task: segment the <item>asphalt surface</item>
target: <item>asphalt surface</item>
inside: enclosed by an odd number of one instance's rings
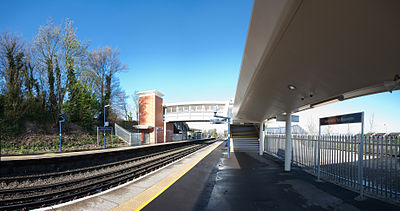
[[[315,177],[295,167],[290,173],[283,172],[283,163],[268,155],[260,156],[255,152],[238,152],[232,153],[230,158],[226,158],[224,145],[222,145],[207,156],[169,188],[145,207],[144,210],[260,210],[386,210],[400,210],[400,207],[371,198],[360,201],[355,200],[358,194],[328,182],[316,182]]]

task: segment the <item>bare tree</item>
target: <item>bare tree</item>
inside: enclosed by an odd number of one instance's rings
[[[24,52],[24,43],[20,41],[20,37],[10,33],[4,32],[0,37],[0,76],[1,80],[4,84],[1,91],[6,95],[5,104],[5,114],[7,121],[15,123],[22,115],[20,111],[22,107],[23,97],[22,89],[23,85]]]
[[[65,86],[60,94],[59,99],[60,97],[60,102],[63,102],[65,94],[66,94],[67,90],[70,92],[69,97],[74,99],[76,94],[73,90],[73,86],[76,82],[77,76],[79,76],[82,68],[85,64],[86,60],[86,51],[88,44],[78,40],[76,33],[76,31],[73,27],[73,21],[66,19],[61,41],[62,58],[63,62],[64,70],[66,76],[65,81]]]
[[[86,57],[86,51],[88,47],[88,43],[84,43],[78,40],[76,33],[76,29],[73,28],[73,21],[66,19],[61,41],[62,54],[64,66],[66,70],[67,77],[66,82],[68,89],[70,90],[73,83],[75,83],[77,74],[79,76],[83,65],[84,65]]]
[[[372,133],[374,132],[374,121],[375,117],[374,119],[374,114],[373,112],[369,119],[369,124],[370,128],[369,132]]]
[[[134,108],[134,112],[136,120],[138,121],[139,119],[139,97],[137,93],[139,92],[137,91],[136,90],[132,96],[131,95],[134,105],[133,103]]]
[[[115,114],[120,118],[122,117],[122,119],[128,120],[128,110],[127,97],[124,91],[123,91],[119,89],[114,91],[113,98],[112,109]]]
[[[328,135],[331,135],[332,133],[332,127],[329,125],[327,125],[324,129],[324,133]]]
[[[125,116],[125,120],[128,121],[129,121],[129,115],[128,110],[127,97],[124,91],[123,93],[121,101],[122,99],[122,108],[124,112]]]
[[[15,57],[19,54],[23,54],[24,48],[24,43],[20,40],[20,36],[18,36],[9,32],[3,32],[0,37],[0,79],[2,82],[3,87],[1,87],[2,91],[6,90],[10,79],[11,80],[14,78],[8,78],[6,77],[12,77],[7,75],[12,73],[7,71],[11,71],[10,66],[15,65],[14,63]]]
[[[38,81],[36,78],[36,74],[37,68],[32,53],[32,48],[30,45],[26,45],[24,53],[25,57],[24,69],[25,87],[27,93],[28,99],[33,99],[34,95],[34,92],[36,92],[36,97],[40,96],[40,90]]]
[[[127,65],[121,63],[119,56],[119,50],[106,46],[106,47],[91,51],[88,56],[88,62],[91,73],[86,75],[92,79],[87,80],[93,85],[95,93],[100,102],[101,108],[105,105],[112,104],[112,97],[114,91],[118,90],[119,85],[117,79],[115,78],[115,74],[122,71],[127,70]],[[102,115],[102,109],[100,109]]]
[[[350,126],[350,124],[347,124],[347,135],[351,135]]]
[[[312,117],[308,119],[307,124],[306,126],[309,133],[310,134],[312,135],[316,134],[316,130],[317,126],[315,124],[312,120],[313,119]]]
[[[42,74],[47,73],[47,78],[49,98],[49,107],[51,112],[55,112],[57,108],[60,109],[59,101],[57,104],[57,96],[60,96],[61,91],[62,73],[58,65],[58,58],[60,50],[61,30],[61,26],[56,26],[52,20],[48,20],[45,26],[40,26],[38,34],[34,37],[34,46],[37,62],[41,66]],[[57,79],[57,90],[58,94],[56,94],[54,85]],[[54,71],[56,71],[56,79],[54,76]]]

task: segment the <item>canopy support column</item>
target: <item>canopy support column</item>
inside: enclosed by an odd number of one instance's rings
[[[286,116],[286,136],[285,151],[284,170],[284,171],[289,172],[291,169],[292,148],[292,144],[291,127],[291,113],[288,113]]]
[[[261,122],[260,124],[260,128],[259,143],[259,155],[263,155],[264,147],[264,122]]]

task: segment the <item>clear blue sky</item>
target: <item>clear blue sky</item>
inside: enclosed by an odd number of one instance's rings
[[[319,118],[357,112],[365,112],[365,121],[364,132],[400,132],[400,91],[393,91],[392,93],[386,92],[347,100],[312,109],[297,113],[300,117],[300,126],[306,129],[310,121],[315,125],[318,131],[318,124]],[[360,132],[360,124],[349,124],[349,129],[346,124],[344,125],[337,125],[331,126],[332,133],[343,134],[349,132],[354,134]],[[323,133],[326,129],[326,126],[321,129]]]
[[[65,18],[73,20],[78,30],[78,37],[82,40],[90,40],[91,48],[95,48],[106,45],[120,48],[122,62],[129,65],[129,71],[120,74],[121,87],[130,95],[136,90],[140,91],[156,89],[165,94],[164,102],[207,100],[225,100],[234,97],[249,23],[251,14],[252,0],[204,0],[198,1],[184,0],[178,1],[174,0],[112,1],[62,0],[54,1],[37,1],[1,0],[2,11],[0,15],[0,31],[6,30],[21,34],[25,40],[31,41],[40,26],[45,24],[47,19],[51,18],[57,23],[62,23]]]

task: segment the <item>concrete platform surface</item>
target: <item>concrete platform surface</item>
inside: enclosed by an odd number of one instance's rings
[[[400,207],[374,199],[368,198],[362,201],[355,200],[358,194],[327,182],[316,182],[315,177],[298,168],[294,168],[290,173],[283,172],[283,163],[268,155],[260,156],[254,151],[232,153],[230,158],[226,158],[225,148],[221,145],[165,191],[146,206],[144,210],[269,210],[390,210],[400,210]]]

